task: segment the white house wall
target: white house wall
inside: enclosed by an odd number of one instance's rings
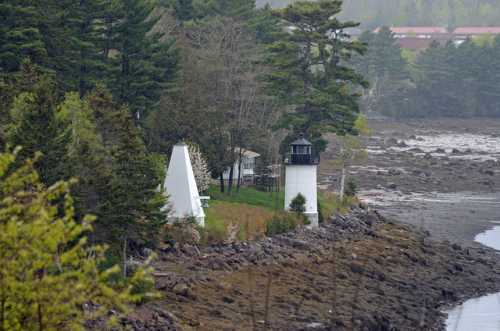
[[[233,179],[236,180],[238,179],[239,169],[239,163],[237,160],[233,166]],[[254,169],[245,169],[242,163],[242,177],[245,176],[253,176],[255,173]],[[230,168],[229,168],[223,173],[223,177],[226,181],[227,180],[230,178]]]

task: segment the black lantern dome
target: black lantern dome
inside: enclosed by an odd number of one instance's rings
[[[285,164],[300,165],[314,165],[319,163],[319,159],[313,156],[312,144],[306,139],[302,133],[299,138],[291,143],[290,148],[290,153],[285,159]]]

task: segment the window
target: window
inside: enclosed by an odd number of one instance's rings
[[[255,161],[255,159],[253,158],[244,157],[242,161],[242,165],[243,169],[254,169]]]

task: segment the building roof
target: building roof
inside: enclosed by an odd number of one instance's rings
[[[425,39],[419,38],[413,37],[415,38],[398,38],[397,42],[401,48],[405,49],[416,50],[422,50],[428,48],[435,39]]]
[[[460,27],[456,29],[452,32],[456,35],[469,35],[490,34],[500,34],[500,26],[496,26],[498,27]]]
[[[292,142],[291,145],[304,145],[311,146],[312,144],[307,140],[303,137],[300,137],[300,138]]]
[[[391,27],[390,30],[395,34],[418,34],[444,34],[448,33],[447,29],[443,27],[431,26],[417,26],[413,27]],[[378,33],[381,29],[381,27],[379,27],[374,30],[375,33]]]
[[[243,148],[242,150],[242,154],[244,157],[251,158],[255,158],[260,157],[260,154],[257,153],[253,151],[249,150]],[[241,148],[237,147],[235,149],[235,153],[239,155],[240,151]]]

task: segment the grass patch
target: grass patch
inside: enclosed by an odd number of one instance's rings
[[[236,240],[241,241],[255,240],[265,236],[267,223],[274,216],[274,212],[265,208],[246,204],[223,201],[212,201],[210,207],[206,209],[205,227],[203,239],[204,243],[219,243],[228,240],[232,241]]]
[[[238,240],[243,241],[254,240],[265,236],[268,229],[268,223],[273,219],[280,227],[285,219],[290,224],[294,223],[287,218],[293,218],[297,216],[284,212],[284,189],[280,192],[264,192],[248,187],[241,187],[239,192],[233,191],[231,195],[220,192],[217,186],[211,186],[208,193],[211,198],[210,207],[205,209],[206,216],[202,242],[207,244]],[[319,209],[325,220],[337,213],[347,213],[351,205],[358,201],[354,198],[346,198],[342,203],[335,193],[324,191],[318,191],[318,198]],[[301,224],[301,220],[297,220],[297,224]]]
[[[272,211],[279,210],[283,210],[284,206],[284,191],[278,192],[265,192],[259,191],[254,188],[246,187],[241,187],[238,193],[235,188],[231,194],[223,193],[220,192],[218,186],[211,186],[208,193],[212,200],[251,205],[252,206],[258,206]]]
[[[328,219],[337,213],[345,214],[349,212],[351,206],[359,202],[356,197],[344,197],[344,201],[341,201],[338,195],[332,192],[324,191],[320,191],[318,194],[318,200],[320,212],[323,216],[326,221]]]

